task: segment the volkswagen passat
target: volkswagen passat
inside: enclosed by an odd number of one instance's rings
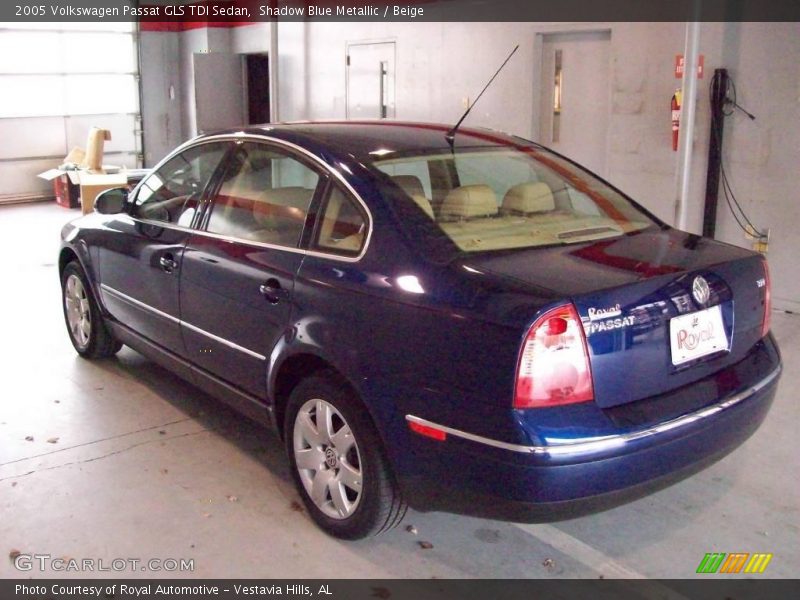
[[[130,192],[109,189],[96,200],[95,212],[65,226],[59,262],[66,324],[75,350],[87,359],[112,356],[124,343],[255,419],[272,425],[285,442],[294,480],[311,517],[332,536],[356,538],[386,530],[401,521],[407,506],[517,520],[552,520],[604,509],[682,478],[732,451],[759,427],[773,399],[781,367],[778,350],[770,332],[770,284],[766,261],[756,253],[672,229],[606,182],[571,161],[532,142],[483,130],[463,129],[448,139],[446,126],[394,122],[283,124],[201,136],[176,149]]]

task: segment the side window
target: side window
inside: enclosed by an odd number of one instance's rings
[[[357,255],[363,247],[366,239],[367,231],[367,219],[361,208],[335,184],[331,189],[321,215],[318,231],[314,245],[315,249],[326,252],[332,252],[345,255]]]
[[[174,157],[155,172],[150,174],[143,182],[134,201],[133,215],[139,218],[165,222],[188,227],[191,223],[202,193],[215,170],[219,164],[228,146],[227,142],[213,142],[192,147]]]
[[[254,143],[245,143],[237,148],[215,198],[207,226],[207,231],[240,239],[291,247],[296,247],[300,239],[309,207],[319,180],[318,174],[298,160],[268,146]]]

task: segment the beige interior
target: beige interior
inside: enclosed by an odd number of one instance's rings
[[[411,197],[414,201],[431,219],[435,219],[435,215],[430,200],[425,196],[424,187],[419,177],[412,175],[394,175],[391,178],[394,183],[403,189],[403,191]]]
[[[226,182],[221,188],[214,211],[212,212],[208,227],[210,231],[261,242],[293,246],[299,239],[305,219],[307,209],[314,190],[297,186],[272,189],[269,180],[269,169],[260,168],[249,156],[247,161],[233,179]]]
[[[419,195],[415,194],[411,196],[414,201],[431,219],[435,219],[434,212],[431,203],[424,195]]]
[[[520,176],[517,164],[507,171],[498,163],[489,162],[482,166],[479,159],[459,166],[453,152],[439,155],[407,156],[379,161],[377,166],[418,205],[459,248],[465,251],[496,250],[582,242],[609,238],[640,230],[651,224],[645,215],[637,216],[634,211],[627,210],[620,194],[592,177],[577,170],[574,175],[561,173],[562,169],[550,168],[533,160],[528,162],[530,173]],[[441,171],[435,181],[429,167],[430,182],[415,175],[391,175],[394,170],[422,172],[425,164],[435,162],[454,163],[459,180],[471,183],[450,189],[451,174]],[[517,151],[492,150],[464,153],[470,159],[507,157],[518,161],[527,162]],[[599,202],[583,191],[587,187],[598,191],[613,206],[619,205],[624,217],[610,217]],[[432,186],[431,196],[424,194],[425,185]]]
[[[412,197],[416,195],[425,197],[424,187],[419,177],[412,175],[396,175],[391,177],[393,182],[404,190],[408,195]]]
[[[309,204],[313,191],[299,186],[294,187],[276,188],[260,193],[253,203],[252,212],[254,220],[260,225],[267,228],[280,227],[283,220],[290,219],[302,222],[305,217],[306,209]]]
[[[342,238],[336,238],[336,226],[345,203],[350,201],[345,197],[343,193],[336,188],[332,192],[329,198],[322,220],[318,243],[321,248],[329,248],[355,252],[361,248],[363,244],[366,231],[366,224],[363,224],[357,232]]]
[[[445,198],[440,209],[440,216],[444,218],[467,219],[491,216],[498,214],[498,205],[495,192],[487,185],[478,184],[457,187],[450,191]]]
[[[503,199],[502,207],[505,212],[520,214],[526,214],[553,211],[555,208],[555,202],[551,188],[546,183],[540,182],[527,182],[513,186],[508,190]]]
[[[334,243],[333,231],[338,217],[342,202],[342,197],[338,190],[334,190],[329,197],[326,208],[323,215],[322,223],[320,229],[319,241],[320,245],[328,246]]]

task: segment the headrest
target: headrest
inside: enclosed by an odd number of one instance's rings
[[[555,205],[552,191],[546,183],[540,182],[530,182],[517,185],[509,189],[504,198],[502,206],[505,211],[511,211],[525,214],[530,213],[551,211],[555,209]]]
[[[417,176],[411,175],[396,175],[391,177],[392,181],[406,192],[409,196],[413,196],[417,195],[425,197],[424,188],[422,182]]]
[[[431,219],[435,219],[434,212],[430,202],[424,195],[419,195],[415,194],[411,196],[414,201]]]
[[[488,185],[478,184],[457,187],[450,191],[445,198],[441,206],[440,212],[442,216],[464,218],[491,216],[496,215],[498,211],[497,199],[493,190]]]

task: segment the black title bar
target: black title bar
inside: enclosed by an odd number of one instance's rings
[[[684,580],[387,580],[153,580],[70,579],[54,580],[0,580],[0,598],[7,600],[86,600],[94,598],[104,600],[166,600],[189,599],[248,600],[254,598],[279,598],[289,600],[369,600],[380,599],[403,600],[485,600],[528,600],[535,598],[586,600],[621,598],[673,598],[707,600],[734,598],[738,600],[761,600],[765,598],[797,598],[800,594],[800,583],[796,580],[765,580],[732,577],[724,578]]]
[[[197,2],[174,0],[14,0],[0,4],[0,22],[109,22],[132,21],[178,23],[184,22],[237,23],[272,21],[356,22],[361,21],[440,21],[532,22],[739,21],[800,21],[800,0],[468,0],[375,0],[371,1],[335,0],[205,0]]]

